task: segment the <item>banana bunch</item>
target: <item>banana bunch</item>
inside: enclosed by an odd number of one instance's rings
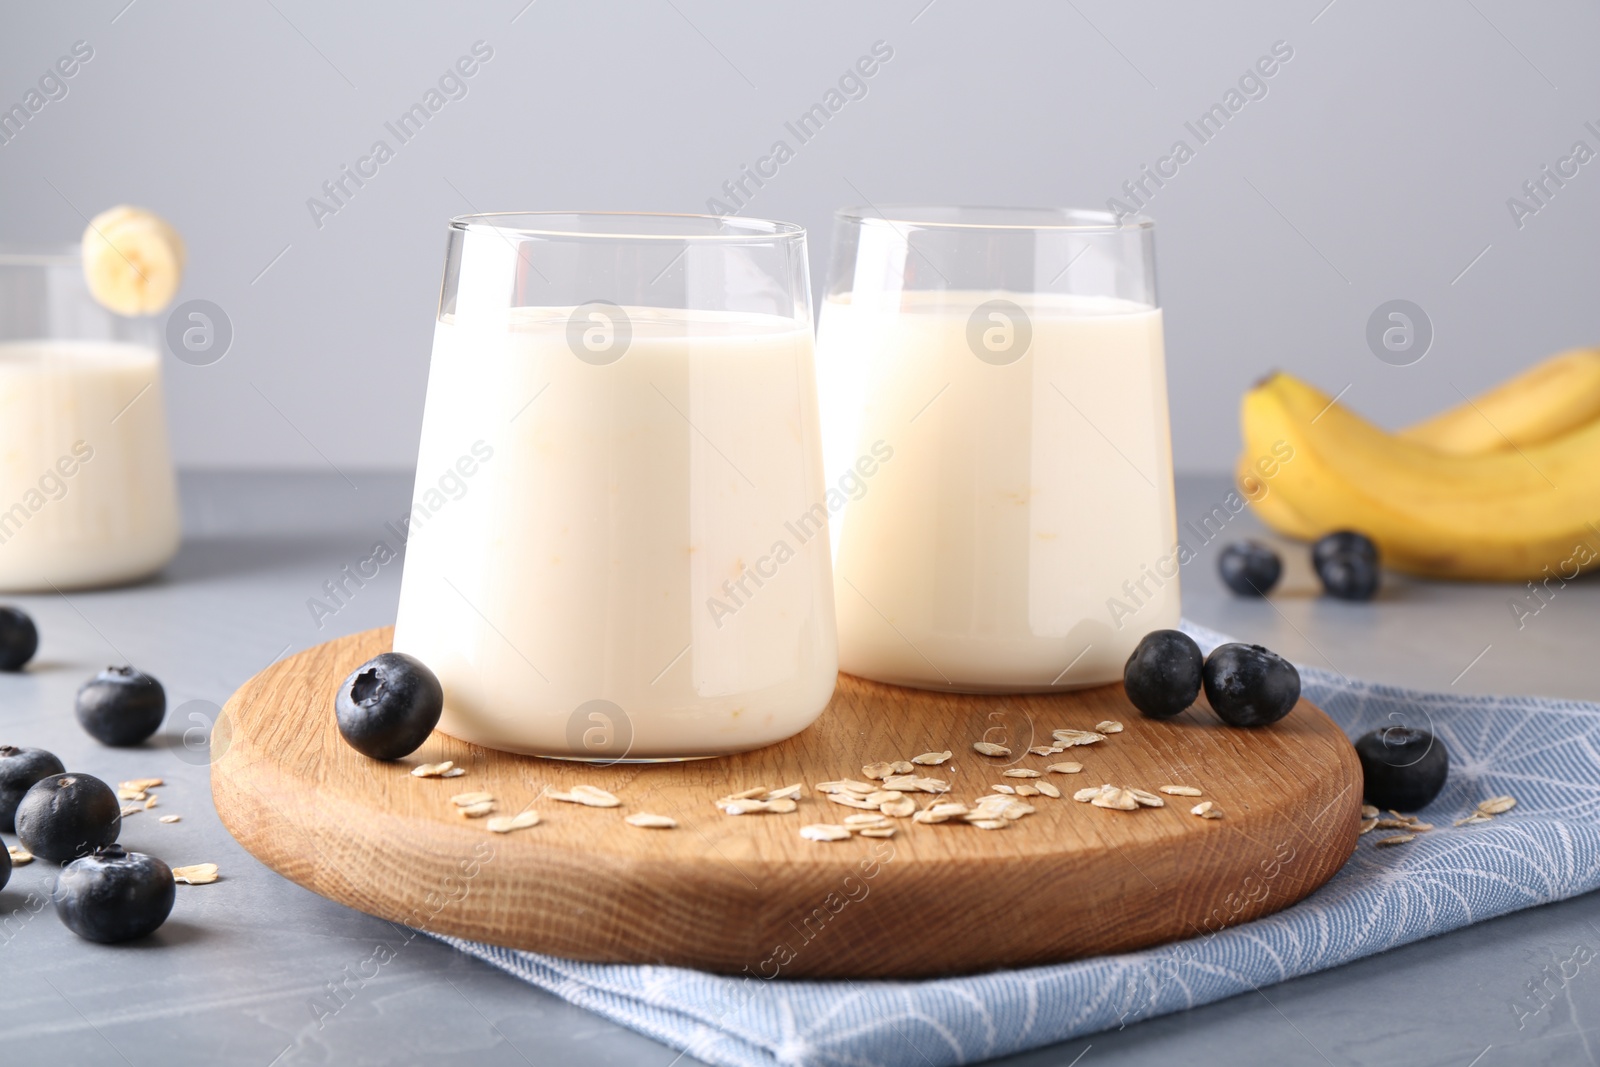
[[[1263,521],[1284,535],[1309,540],[1340,528],[1362,531],[1379,544],[1386,566],[1425,576],[1482,580],[1525,580],[1556,573],[1567,579],[1600,561],[1600,348],[1565,351],[1474,399],[1397,433],[1384,432],[1310,385],[1280,371],[1258,383],[1242,398],[1241,419],[1244,449],[1237,472],[1238,484]]]
[[[145,209],[123,205],[104,211],[92,220],[82,236],[82,260],[86,283],[95,300],[117,314],[131,316],[155,314],[171,303],[181,283],[187,253],[182,239],[169,223]]]

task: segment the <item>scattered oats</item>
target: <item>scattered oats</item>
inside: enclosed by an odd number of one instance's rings
[[[1165,806],[1165,802],[1161,797],[1143,790],[1129,787],[1128,791],[1141,806],[1156,808]]]
[[[212,862],[173,868],[172,871],[175,881],[191,885],[201,885],[213,883],[218,880],[218,866]]]
[[[1011,749],[1003,745],[982,741],[973,743],[974,750],[986,756],[997,757],[1007,756],[1011,755]]]
[[[1022,801],[1017,801],[1001,809],[1002,815],[1006,820],[1016,820],[1033,813],[1038,809]]]
[[[949,781],[927,777],[918,777],[915,782],[915,786],[918,791],[934,794],[940,794],[949,792],[951,788]]]
[[[1016,786],[1015,795],[1025,797],[1040,795],[1040,789],[1035,785],[1027,783]]]
[[[451,802],[460,807],[464,807],[494,800],[493,794],[486,792],[468,792],[451,796]]]
[[[890,763],[892,773],[899,775],[904,774],[911,774],[915,772],[915,767],[910,761],[902,760],[897,760]]]
[[[837,783],[841,788],[834,792],[846,792],[864,796],[883,788],[880,782],[866,782],[850,779],[843,779]]]
[[[1036,789],[1042,794],[1049,797],[1058,799],[1062,797],[1062,793],[1058,788],[1046,781],[1040,781],[1035,784]]]
[[[888,819],[880,814],[874,813],[846,816],[842,821],[843,825],[853,828],[889,826]]]
[[[936,803],[927,809],[916,812],[912,817],[914,822],[933,824],[945,822],[952,818],[966,815],[968,811],[967,806],[957,803]]]
[[[159,817],[158,821],[161,823],[168,824],[176,823],[181,820],[181,816],[173,814],[170,814]]]
[[[1435,828],[1434,824],[1421,822],[1410,823],[1410,830],[1414,832],[1423,832],[1430,831]]]
[[[829,802],[860,809],[875,809],[880,805],[869,802],[866,798],[847,793],[834,793],[827,796]]]
[[[766,812],[777,814],[787,814],[797,812],[798,806],[796,799],[786,797],[767,801]]]
[[[905,799],[905,793],[898,790],[885,789],[872,793],[863,799],[872,807],[878,807],[885,803],[897,801]]]
[[[1105,785],[1090,802],[1094,806],[1107,809],[1129,811],[1136,810],[1140,805],[1132,792],[1126,789]]]
[[[628,814],[623,821],[632,826],[642,828],[665,829],[676,828],[678,824],[676,820],[667,816],[643,812]]]
[[[144,810],[143,806],[136,804],[122,806],[120,813],[122,817],[127,817],[140,812]]]
[[[1361,808],[1361,813],[1363,818],[1376,818],[1379,814],[1379,809],[1375,806],[1368,804],[1363,804]]]
[[[765,799],[768,794],[767,787],[754,787],[723,797],[717,802],[719,806],[729,802],[759,798]]]
[[[786,814],[795,812],[798,807],[797,802],[792,798],[785,797],[774,800],[766,800],[754,798],[745,798],[720,801],[717,806],[726,814],[733,816],[755,813],[763,813]],[[839,797],[829,797],[842,803]],[[856,806],[861,806],[858,801]]]
[[[413,768],[410,772],[411,776],[420,778],[437,777],[453,777],[458,775],[451,772],[456,771],[463,775],[466,770],[455,768],[453,761],[447,760],[439,763],[424,763]]]
[[[1063,748],[1093,744],[1106,740],[1105,736],[1098,732],[1064,729],[1053,730],[1053,737]]]
[[[1094,728],[1096,732],[1107,735],[1119,733],[1123,731],[1124,727],[1122,723],[1112,720],[1107,720],[1099,723]]]
[[[1455,821],[1454,826],[1458,827],[1466,825],[1473,825],[1493,821],[1492,816],[1479,813],[1474,813],[1473,815]]]
[[[1410,842],[1414,840],[1414,835],[1407,833],[1401,833],[1392,835],[1376,840],[1375,845],[1380,847],[1398,845]]]
[[[547,794],[551,799],[580,804],[592,807],[610,808],[620,806],[621,802],[616,796],[600,788],[587,784],[575,786],[568,792],[552,792]]]
[[[897,818],[904,818],[911,817],[916,811],[916,802],[910,798],[903,796],[899,799],[886,801],[879,805],[880,813]]]
[[[918,790],[918,778],[910,773],[902,775],[889,775],[882,780],[880,788],[908,792],[914,792]]]
[[[888,777],[894,773],[892,765],[887,762],[875,762],[862,767],[863,777],[867,779],[880,780]]]
[[[800,836],[806,840],[824,842],[829,842],[850,839],[851,831],[842,825],[830,824],[809,824],[801,827]]]
[[[119,800],[141,802],[147,799],[147,793],[143,790],[137,790],[124,787],[119,787],[117,791],[117,796]]]
[[[153,777],[124,781],[119,784],[119,790],[129,790],[135,792],[143,792],[149,789],[165,785],[163,778]]]
[[[766,793],[763,799],[774,801],[798,798],[804,791],[803,784],[795,783]]]
[[[885,825],[887,826],[865,828],[858,831],[859,836],[871,838],[889,838],[894,836],[896,832],[896,827]]]
[[[1016,791],[1015,787],[1005,784],[995,784],[990,787],[993,792],[999,794],[1014,795]]]
[[[1203,795],[1201,790],[1194,787],[1178,785],[1161,786],[1159,792],[1174,796],[1196,797]]]
[[[152,793],[145,802],[143,806],[144,810],[150,810],[158,805],[158,796]]]
[[[492,800],[458,806],[457,811],[463,818],[479,818],[489,814],[495,810],[495,806]]]
[[[952,751],[947,750],[938,752],[927,752],[914,757],[909,761],[914,764],[928,766],[940,765],[948,761],[952,755]]]
[[[1374,821],[1377,829],[1408,829],[1413,825],[1408,821],[1403,819],[1387,818],[1380,818]]]
[[[1361,820],[1358,832],[1358,836],[1364,835],[1376,828],[1377,822],[1376,818],[1366,818]]]
[[[1190,809],[1190,814],[1207,819],[1218,819],[1223,818],[1222,810],[1215,807],[1212,801],[1204,801]]]
[[[1417,822],[1417,816],[1405,814],[1399,812],[1391,808],[1389,812],[1392,817],[1408,824]]]
[[[1477,814],[1492,816],[1504,813],[1514,808],[1517,802],[1514,797],[1506,795],[1486,799],[1477,805]]]
[[[977,820],[970,820],[968,824],[983,830],[996,830],[1005,829],[1009,824],[1007,820],[1003,819],[979,819]]]
[[[1037,778],[1041,776],[1041,772],[1035,770],[1023,768],[1010,768],[1003,772],[1003,777],[1018,778]]]
[[[1083,770],[1081,763],[1071,762],[1063,762],[1050,765],[1045,769],[1051,773],[1069,774],[1079,773]]]
[[[492,832],[503,834],[537,825],[541,819],[537,811],[527,810],[512,816],[504,816],[489,819],[486,824],[487,829]]]
[[[13,866],[21,866],[32,862],[34,858],[32,853],[24,847],[20,845],[8,846],[8,852]]]
[[[1076,791],[1073,795],[1074,800],[1080,802],[1089,802],[1099,795],[1100,791],[1100,787],[1089,787]]]
[[[1031,747],[1027,750],[1032,754],[1042,756],[1051,755],[1059,750],[1052,746],[1041,745]]]

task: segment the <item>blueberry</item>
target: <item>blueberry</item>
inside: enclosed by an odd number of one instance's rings
[[[1201,689],[1203,657],[1197,644],[1187,635],[1179,631],[1167,629],[1150,632],[1144,636],[1126,663],[1124,673],[1124,687],[1129,700],[1147,717],[1160,719],[1175,716],[1191,706]]]
[[[1234,593],[1243,596],[1264,596],[1277,584],[1282,572],[1282,564],[1277,554],[1267,546],[1254,540],[1227,545],[1219,556],[1219,571],[1224,582]]]
[[[1368,804],[1403,812],[1414,812],[1428,805],[1441,791],[1448,777],[1449,757],[1443,741],[1425,730],[1403,726],[1390,726],[1371,731],[1360,738],[1355,746],[1364,774],[1364,797]]]
[[[0,745],[0,831],[15,832],[15,815],[21,799],[33,784],[50,775],[63,773],[66,769],[59,759],[50,752],[40,749]]]
[[[0,888],[4,888],[5,884],[9,881],[13,866],[9,851],[4,847],[0,845]]]
[[[166,697],[161,683],[151,676],[129,666],[113,667],[102,671],[79,689],[76,700],[76,715],[84,729],[103,744],[120,747],[137,745],[153,735],[162,723],[166,709]]]
[[[1378,550],[1374,542],[1365,535],[1353,530],[1343,530],[1330,533],[1317,540],[1312,546],[1312,561],[1315,566],[1324,557],[1342,553],[1356,552],[1377,564],[1379,557]]]
[[[58,876],[51,898],[61,922],[80,937],[96,942],[113,943],[147,935],[160,927],[170,914],[175,900],[175,879],[169,866],[158,858],[141,853],[125,851],[120,845],[110,844],[66,865]]]
[[[388,652],[371,659],[345,679],[336,698],[335,707],[339,731],[353,748],[374,759],[390,760],[411,754],[425,741],[440,719],[443,707],[442,685],[432,671],[419,660],[407,654]]]
[[[1206,660],[1203,673],[1205,691],[1212,708],[1227,724],[1243,727],[1263,726],[1281,720],[1294,706],[1300,697],[1301,685],[1297,669],[1286,660],[1262,646],[1231,643],[1218,646]]]
[[[1339,599],[1354,601],[1368,601],[1376,594],[1380,581],[1380,569],[1376,559],[1356,551],[1336,551],[1315,559],[1314,565],[1326,592]]]
[[[10,606],[0,606],[0,671],[14,672],[20,670],[36,653],[39,641],[37,629],[31,617],[18,608]]]
[[[31,787],[20,802],[15,817],[16,832],[23,845],[37,856],[60,863],[91,853],[95,848],[116,842],[121,826],[120,802],[111,788],[99,779],[79,772],[46,776]]]

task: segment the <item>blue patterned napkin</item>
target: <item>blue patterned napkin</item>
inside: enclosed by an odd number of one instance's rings
[[[1424,814],[1437,828],[1406,845],[1374,851],[1375,834],[1365,835],[1350,862],[1321,890],[1286,911],[1205,937],[1138,952],[1029,969],[924,981],[801,981],[738,979],[671,967],[590,964],[451,939],[450,943],[563,998],[717,1066],[939,1067],[977,1062],[1208,1003],[1517,910],[1587,892],[1600,883],[1600,705],[1547,699],[1426,693],[1351,681],[1322,670],[1301,667],[1304,693],[1353,736],[1395,722],[1427,726],[1446,741],[1453,762],[1446,790]],[[1514,794],[1517,807],[1489,823],[1453,828],[1482,798]],[[1221,635],[1186,623],[1185,628],[1207,650],[1226,640]]]

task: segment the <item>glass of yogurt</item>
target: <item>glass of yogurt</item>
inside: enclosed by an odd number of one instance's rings
[[[48,591],[116,585],[149,576],[170,561],[179,544],[179,513],[165,420],[155,320],[115,315],[90,296],[77,246],[54,248],[0,247],[0,591]]]
[[[452,219],[432,354],[394,646],[432,667],[445,688],[444,733],[501,750],[599,762],[681,760],[751,750],[797,734],[817,718],[832,695],[837,673],[832,581],[816,395],[805,233],[799,226],[737,217],[586,213],[514,213]]]
[[[817,354],[828,484],[849,483],[832,530],[841,670],[899,685],[970,692],[1050,691],[1119,680],[1125,661],[1143,633],[1179,622],[1179,582],[1162,325],[1155,289],[1152,223],[1095,211],[924,207],[844,210],[838,213],[829,288],[820,313]]]

